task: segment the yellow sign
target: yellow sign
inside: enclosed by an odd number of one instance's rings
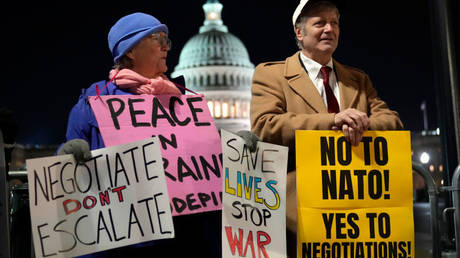
[[[297,190],[298,204],[298,257],[411,257],[415,256],[412,198],[412,174],[410,136],[410,131],[366,131],[359,146],[351,146],[340,131],[296,131]]]

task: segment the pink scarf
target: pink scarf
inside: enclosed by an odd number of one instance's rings
[[[112,78],[116,75],[113,81],[118,87],[124,89],[128,89],[134,94],[138,95],[145,94],[154,95],[171,94],[180,95],[181,93],[179,89],[163,74],[155,78],[150,79],[143,76],[129,69],[124,69],[120,70],[116,69],[112,69],[109,76]]]

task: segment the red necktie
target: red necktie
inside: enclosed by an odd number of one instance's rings
[[[331,68],[326,66],[322,66],[320,70],[322,74],[323,78],[323,84],[325,89],[327,101],[328,111],[328,113],[339,113],[339,106],[336,98],[333,93],[331,88],[329,85],[329,74],[331,70]]]

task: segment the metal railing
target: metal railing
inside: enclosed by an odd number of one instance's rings
[[[452,186],[445,186],[441,188],[441,190],[450,192],[452,197],[452,203],[453,207],[449,207],[445,208],[443,212],[445,217],[447,217],[447,212],[452,211],[454,214],[454,219],[455,241],[455,251],[456,251],[455,255],[460,254],[460,165],[458,165],[453,174],[452,179]]]
[[[2,131],[0,129],[0,258],[10,258],[10,254],[9,219],[9,185],[7,180],[7,176],[5,155],[3,137]]]
[[[430,172],[425,169],[421,164],[416,162],[412,162],[412,168],[419,174],[423,177],[426,183],[429,197],[430,208],[431,214],[430,220],[431,224],[432,246],[432,254],[434,258],[441,258],[441,250],[440,245],[441,247],[440,236],[440,228],[438,218],[439,218],[438,209],[438,199],[439,191],[432,176]]]
[[[456,169],[453,176],[452,181],[452,196],[453,204],[455,209],[454,213],[455,235],[456,249],[457,253],[460,253],[459,251],[460,245],[460,191],[459,187],[460,183],[460,164]]]
[[[8,199],[9,195],[7,177],[4,148],[2,135],[0,130],[0,222],[2,226],[0,229],[0,258],[10,258],[9,221],[9,203]],[[434,258],[442,258],[441,247],[441,235],[439,221],[440,220],[438,201],[439,191],[430,172],[425,169],[420,163],[414,162],[412,164],[412,169],[422,176],[426,182],[429,199],[431,216],[430,217],[432,241],[432,254]],[[460,164],[455,170],[452,181],[452,186],[443,187],[442,190],[451,191],[453,203],[454,207],[446,208],[445,211],[449,210],[453,210],[454,214],[455,232],[455,238],[456,250],[458,251],[460,247]],[[27,177],[27,171],[10,171],[9,175],[13,177]]]

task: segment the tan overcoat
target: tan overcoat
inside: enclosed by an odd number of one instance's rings
[[[281,145],[288,146],[290,151],[289,170],[295,169],[295,130],[330,130],[334,124],[334,114],[328,113],[325,104],[318,91],[300,62],[298,52],[284,61],[262,63],[256,67],[253,78],[251,106],[250,110],[251,130],[263,141]],[[370,130],[393,130],[402,129],[403,125],[396,112],[390,110],[385,102],[378,98],[377,93],[367,74],[360,70],[343,65],[333,60],[340,93],[340,110],[351,108],[367,113],[370,120]],[[295,232],[297,224],[295,176],[295,171],[288,173],[287,186],[287,225],[289,230]]]

